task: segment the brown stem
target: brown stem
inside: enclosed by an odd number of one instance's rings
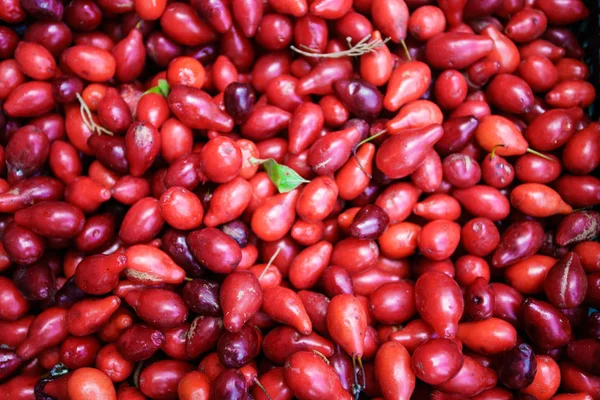
[[[253,379],[253,381],[264,393],[268,400],[272,400],[272,399],[266,389],[255,376]]]
[[[365,139],[358,143],[352,150],[352,154],[362,172],[370,179],[372,179],[372,175],[368,173],[357,157],[356,152],[360,146],[371,141],[380,136],[388,132],[384,129]]]
[[[387,129],[384,129],[378,132],[359,142],[354,148],[354,149],[358,149],[360,146],[373,140],[377,138],[386,133],[387,133]]]
[[[586,206],[588,207],[583,207],[575,209],[572,210],[572,214],[573,213],[589,210],[594,208],[596,206]]]
[[[529,149],[528,147],[527,152],[533,154],[549,161],[554,161],[553,159],[547,156],[542,153],[537,151],[530,148]]]
[[[359,356],[357,357],[361,372],[363,380],[362,387],[363,391],[366,387],[366,377],[362,360],[362,358],[363,357]]]
[[[113,136],[113,132],[97,124],[94,120],[93,115],[91,111],[79,93],[76,93],[76,96],[80,104],[80,112],[82,119],[84,123],[90,131],[99,135],[104,133],[108,135]]]
[[[372,179],[372,175],[368,173],[364,167],[361,163],[356,154],[356,151],[354,150],[353,149],[352,154],[362,172],[371,180]]]
[[[261,280],[264,276],[269,268],[272,264],[280,252],[281,251],[281,247],[278,247],[275,252],[269,260],[266,266],[259,277],[258,280],[261,281]]]
[[[401,40],[400,42],[403,48],[408,61],[412,61],[412,58],[409,51],[407,46],[404,40]]]
[[[301,45],[299,49],[293,45],[289,47],[296,52],[307,57],[320,58],[337,58],[359,56],[368,53],[373,52],[375,49],[384,45],[391,39],[389,38],[383,39],[376,39],[369,41],[371,34],[369,34],[359,41],[356,45],[352,46],[350,42],[350,38],[347,38],[349,49],[337,52],[327,53],[318,53],[317,50]]]
[[[328,366],[330,364],[329,360],[325,357],[325,355],[318,351],[313,349],[312,352],[321,357]]]
[[[506,148],[506,145],[504,144],[499,144],[494,146],[490,154],[490,159],[493,159],[495,156],[495,152],[498,147],[501,147]]]

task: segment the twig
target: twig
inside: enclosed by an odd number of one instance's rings
[[[401,44],[402,46],[408,61],[412,61],[412,58],[409,51],[407,46],[404,40],[401,40]]]
[[[330,365],[330,362],[324,354],[314,349],[312,349],[312,352],[316,355],[322,358],[324,362],[328,365]]]
[[[375,139],[381,136],[386,133],[387,133],[387,129],[382,129],[384,130],[379,131],[372,135],[366,138],[357,144],[354,148],[357,149],[362,145]]]
[[[537,151],[530,148],[528,148],[527,151],[528,153],[533,154],[541,158],[545,159],[549,161],[554,161],[553,159],[546,155],[542,153]]]
[[[387,129],[384,129],[363,140],[356,145],[352,150],[352,156],[353,156],[362,172],[370,179],[372,179],[372,175],[368,173],[358,158],[356,153],[359,147],[364,144],[371,141],[384,134],[387,133]]]
[[[506,148],[506,145],[504,144],[499,144],[494,146],[490,154],[490,159],[493,159],[495,157],[495,153],[497,148],[500,147]]]
[[[91,111],[79,93],[76,93],[76,96],[80,104],[80,113],[83,121],[87,128],[94,133],[99,134],[97,135],[105,134],[113,136],[113,132],[97,124],[94,120],[93,115]]]
[[[254,384],[256,384],[263,392],[267,398],[268,400],[272,400],[272,399],[266,389],[256,377],[254,377],[253,380]]]
[[[262,272],[258,279],[259,281],[263,278],[267,271],[279,254],[281,250],[281,247],[278,247],[268,262],[266,266]]]
[[[327,53],[318,53],[317,50],[311,48],[300,44],[301,49],[294,46],[289,46],[292,50],[307,57],[320,58],[336,58],[360,56],[364,54],[372,52],[377,48],[385,45],[391,38],[381,39],[375,39],[370,41],[371,33],[362,39],[355,45],[351,45],[351,37],[346,37],[349,47],[349,49],[337,52]]]

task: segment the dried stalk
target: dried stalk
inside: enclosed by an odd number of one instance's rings
[[[278,247],[268,262],[266,266],[262,272],[258,279],[259,281],[263,278],[267,271],[279,254],[281,250],[281,247]]]
[[[300,44],[301,49],[294,46],[289,46],[292,50],[304,56],[316,58],[336,58],[360,56],[364,54],[372,52],[377,48],[385,45],[391,38],[381,39],[376,39],[369,41],[372,35],[370,34],[366,36],[355,45],[351,45],[351,38],[347,37],[346,39],[348,43],[349,49],[343,51],[328,53],[318,53],[317,50],[311,48]]]
[[[76,93],[76,96],[80,104],[80,112],[82,119],[84,123],[90,131],[99,135],[104,134],[108,135],[113,136],[113,132],[97,124],[94,120],[93,115],[91,111],[79,93]]]
[[[412,57],[411,56],[408,48],[404,40],[401,40],[401,44],[402,46],[408,61],[412,61]]]
[[[362,172],[370,179],[372,179],[372,175],[368,173],[364,167],[359,160],[356,153],[359,147],[364,144],[373,140],[382,135],[387,133],[387,129],[384,129],[363,140],[356,145],[352,150],[352,156],[353,156]]]

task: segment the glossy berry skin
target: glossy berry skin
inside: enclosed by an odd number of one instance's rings
[[[597,41],[583,39],[594,35],[596,7],[578,0],[0,0],[0,399],[73,400],[362,400],[600,400],[600,163],[600,125],[596,103],[598,87]]]
[[[416,376],[427,383],[434,385],[444,383],[456,375],[462,367],[463,361],[462,355],[458,347],[454,341],[450,339],[433,339],[418,347],[414,352],[412,356],[412,363]]]
[[[462,294],[458,285],[452,278],[445,274],[440,272],[427,272],[418,279],[415,285],[415,297],[417,310],[423,319],[431,325],[439,336],[443,338],[451,338],[455,336],[458,329],[458,322],[462,316],[464,308],[464,302]]]
[[[309,399],[316,399],[331,396],[342,399],[351,399],[350,394],[343,389],[339,379],[334,369],[330,366],[317,354],[310,352],[301,351],[294,354],[289,358],[284,367],[284,377],[285,381],[295,395]]]
[[[533,382],[537,369],[537,361],[530,345],[524,344],[520,344],[501,357],[499,371],[499,380],[508,387],[515,389],[521,389],[528,386]]]
[[[87,396],[91,399],[117,399],[115,389],[109,377],[97,369],[91,368],[80,368],[73,373],[68,382],[68,392],[70,398],[78,398],[81,396]]]
[[[364,207],[355,215],[351,225],[350,226],[350,234],[354,237],[361,239],[377,239],[386,230],[389,223],[389,217],[385,211],[376,205],[369,205]]]
[[[364,309],[353,295],[341,294],[332,299],[328,307],[327,316],[327,325],[329,332],[336,342],[340,343],[341,346],[346,352],[354,357],[361,357],[364,351],[364,339],[366,331],[366,314]]]
[[[231,332],[237,332],[241,330],[245,322],[255,313],[259,310],[263,300],[263,293],[257,278],[254,274],[248,271],[239,271],[229,275],[222,284],[220,290],[220,299],[221,307],[225,316],[223,321],[225,329]]]

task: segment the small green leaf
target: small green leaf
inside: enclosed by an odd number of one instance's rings
[[[155,86],[149,89],[145,92],[142,94],[153,93],[159,94],[167,98],[170,92],[170,87],[167,81],[163,79],[159,79],[158,82],[157,86]]]
[[[167,81],[163,79],[159,79],[158,82],[158,86],[160,90],[164,97],[167,97],[169,94],[171,89]]]
[[[151,93],[161,94],[162,95],[160,88],[158,86],[154,86],[156,87],[153,87],[144,92],[143,95]]]
[[[262,164],[270,179],[275,185],[280,193],[285,193],[293,190],[304,183],[309,183],[310,181],[303,178],[295,171],[287,166],[278,164],[274,159],[270,158],[265,160],[254,159],[249,160],[253,163],[258,163]]]

